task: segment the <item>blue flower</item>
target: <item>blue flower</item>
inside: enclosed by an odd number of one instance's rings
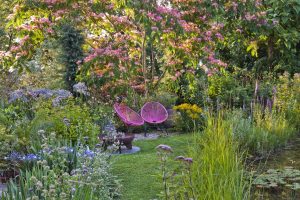
[[[7,156],[6,155],[5,160],[14,161],[18,161],[22,160],[23,156],[23,155],[19,153],[14,151],[15,152],[13,152]]]
[[[74,151],[75,150],[71,147],[65,147],[64,150],[66,153],[73,153]]]
[[[86,157],[94,157],[95,155],[96,154],[92,151],[88,149],[84,151],[83,156]]]
[[[39,159],[39,157],[37,155],[33,154],[28,154],[23,157],[23,161],[34,161]]]

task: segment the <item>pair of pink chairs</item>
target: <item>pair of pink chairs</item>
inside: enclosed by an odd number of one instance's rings
[[[141,115],[140,115],[136,112],[127,106],[123,104],[117,104],[119,103],[114,104],[114,109],[116,112],[119,118],[128,126],[140,126],[144,124],[146,122],[152,124],[158,124],[162,123],[167,120],[168,116],[168,113],[166,109],[163,105],[158,102],[148,102],[142,107],[141,111]]]

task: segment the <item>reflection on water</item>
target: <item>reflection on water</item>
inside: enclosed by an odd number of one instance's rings
[[[275,156],[270,158],[269,158],[266,164],[267,167],[270,168],[281,168],[289,166],[294,168],[296,169],[300,169],[300,137],[298,137],[290,144],[283,149],[284,150]]]
[[[266,162],[262,163],[261,162],[260,168],[262,167],[263,168],[263,172],[265,172],[269,169],[280,169],[291,168],[300,170],[300,137],[298,137],[288,145],[280,152],[274,155],[269,157]],[[296,191],[289,189],[285,187],[277,187],[279,188],[263,189],[255,189],[253,199],[258,200],[300,200],[300,189],[296,190]],[[296,182],[300,182],[300,180]]]

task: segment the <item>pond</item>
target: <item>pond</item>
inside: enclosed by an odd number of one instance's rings
[[[254,182],[256,185],[254,199],[266,199],[279,200],[288,199],[286,200],[300,199],[300,135],[290,143],[279,152],[271,156],[264,162],[260,164],[259,168],[262,168],[262,173],[255,178]]]

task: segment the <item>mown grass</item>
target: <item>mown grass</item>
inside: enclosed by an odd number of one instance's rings
[[[160,144],[167,144],[173,148],[174,152],[171,156],[171,158],[180,155],[186,155],[188,151],[188,147],[193,138],[192,134],[186,134],[182,135],[179,135],[156,139],[157,140],[150,140],[136,141],[133,145],[141,147],[141,151],[135,154],[127,155],[113,156],[113,171],[121,180],[123,185],[122,194],[123,195],[122,199],[127,200],[143,200],[158,199],[157,195],[163,190],[162,186],[162,182],[159,176],[160,171],[159,168],[159,160],[156,151],[155,147]]]

